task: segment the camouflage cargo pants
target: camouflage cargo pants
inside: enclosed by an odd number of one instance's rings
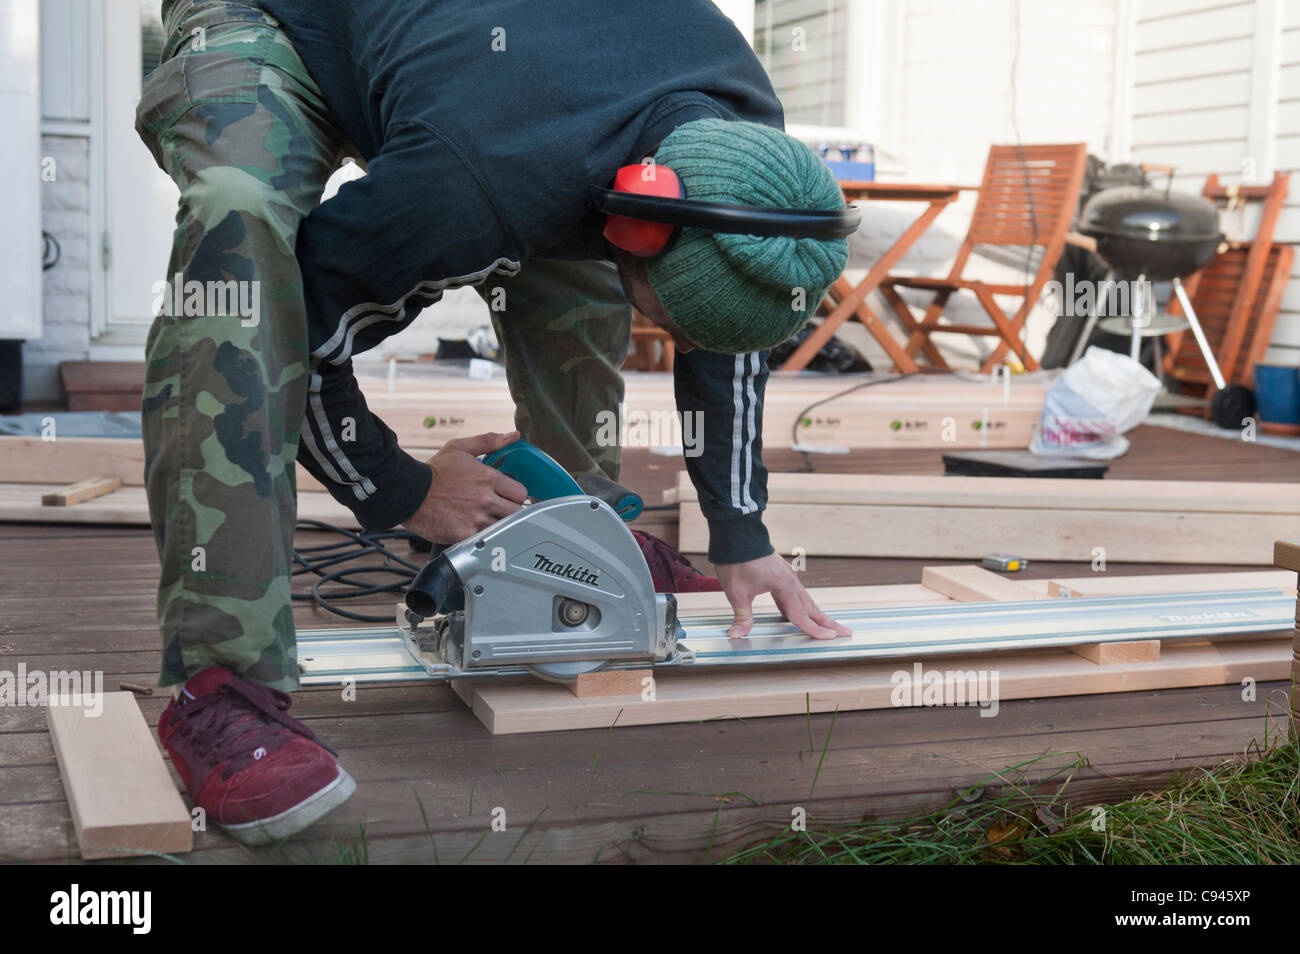
[[[167,279],[183,291],[168,289],[148,337],[143,417],[147,496],[161,562],[157,610],[163,645],[160,685],[175,684],[207,666],[222,665],[277,689],[295,689],[299,681],[289,587],[296,505],[295,460],[308,387],[310,326],[294,251],[298,225],[318,204],[329,175],[351,151],[303,64],[275,20],[256,7],[225,0],[171,0],[163,6],[168,36],[163,62],[146,83],[137,113],[137,131],[181,194]],[[588,262],[534,262],[507,283],[507,310],[493,315],[504,351],[520,429],[577,475],[599,469],[617,479],[619,449],[595,446],[595,409],[616,407],[623,394],[618,369],[627,350],[630,314],[611,266]],[[233,284],[258,296],[258,308],[224,315],[185,306],[187,289]]]

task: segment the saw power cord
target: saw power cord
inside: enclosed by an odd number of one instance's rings
[[[867,387],[890,383],[917,376],[955,375],[961,372],[948,368],[923,368],[916,371],[902,373],[885,378],[862,381],[810,404],[797,413],[793,421],[791,434],[792,448],[798,449],[805,461],[805,467],[801,472],[811,473],[815,472],[810,451],[805,449],[798,437],[798,429],[808,413],[816,408]]]
[[[393,623],[394,613],[375,615],[354,612],[338,604],[344,600],[384,593],[402,594],[423,566],[413,562],[396,552],[388,543],[416,539],[415,535],[407,531],[353,531],[319,520],[299,518],[296,529],[322,531],[343,537],[339,541],[311,546],[294,546],[292,577],[315,575],[310,591],[291,593],[292,600],[311,601],[323,610],[354,621],[372,623]],[[382,561],[353,566],[340,566],[372,554],[382,557]]]

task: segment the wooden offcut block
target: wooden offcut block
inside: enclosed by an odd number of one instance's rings
[[[923,586],[959,602],[1018,601],[1046,599],[1046,595],[984,568],[973,565],[923,567],[921,582]]]
[[[645,679],[653,678],[652,671],[647,669],[619,670],[582,674],[569,686],[575,697],[584,698],[641,695]]]
[[[1284,541],[1274,541],[1274,564],[1282,568],[1293,571],[1300,572],[1300,543]]]
[[[1110,665],[1124,663],[1156,662],[1160,660],[1161,640],[1136,640],[1138,641],[1095,643],[1066,647],[1076,654],[1098,665]]]
[[[1291,673],[1292,684],[1291,693],[1291,716],[1289,732],[1293,739],[1300,735],[1300,599],[1298,597],[1296,611],[1297,625],[1293,640],[1293,653]],[[1300,543],[1279,540],[1274,542],[1274,564],[1283,569],[1300,573]]]
[[[97,716],[81,705],[49,705],[47,721],[83,859],[108,858],[150,853],[183,853],[193,848],[191,818],[131,692],[102,693],[103,709]]]
[[[103,496],[121,488],[123,483],[118,477],[94,477],[71,484],[54,491],[42,494],[41,501],[43,506],[70,506]]]

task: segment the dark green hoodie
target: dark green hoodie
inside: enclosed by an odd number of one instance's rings
[[[410,323],[443,289],[518,270],[533,256],[604,258],[599,217],[587,205],[587,188],[611,183],[618,167],[646,156],[673,128],[697,118],[720,117],[783,127],[782,108],[748,42],[712,3],[701,0],[255,0],[282,24],[342,130],[368,162],[368,174],[308,215],[299,232],[298,248],[313,331],[312,350],[323,371],[312,380],[327,422],[307,418],[310,427],[349,416],[364,422],[346,467],[303,461],[370,525],[389,525],[409,516],[409,501],[423,499],[428,468],[397,453],[388,429],[372,421],[350,375],[350,358]],[[765,365],[760,357],[690,352],[675,363],[679,408],[705,412],[705,453],[687,462],[713,530],[712,559],[736,563],[772,552],[760,519],[766,490],[759,441]],[[335,444],[324,432],[315,436],[317,447]],[[367,466],[384,475],[381,493]],[[331,474],[359,473],[361,478],[334,480]]]

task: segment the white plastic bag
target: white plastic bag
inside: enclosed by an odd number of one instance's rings
[[[1137,425],[1148,414],[1161,387],[1159,380],[1139,363],[1127,356],[1094,346],[1088,348],[1082,359],[1067,369],[1048,389],[1041,417],[1030,444],[1030,452],[1046,456],[1068,456],[1102,459],[1118,457],[1127,451],[1130,442],[1121,435]]]

